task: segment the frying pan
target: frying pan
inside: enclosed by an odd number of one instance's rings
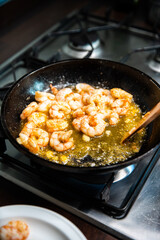
[[[53,163],[31,153],[25,148],[17,143],[16,139],[20,130],[20,114],[25,107],[31,102],[34,101],[34,97],[35,91],[48,91],[50,83],[58,87],[63,88],[71,84],[76,84],[82,82],[101,87],[110,89],[116,87],[121,88],[132,94],[136,103],[139,105],[143,112],[148,111],[158,102],[160,101],[160,86],[155,81],[145,74],[140,71],[126,65],[111,61],[98,59],[84,59],[78,60],[68,60],[49,65],[33,72],[25,76],[16,82],[7,93],[2,104],[1,115],[2,126],[7,137],[14,146],[20,151],[26,155],[37,164],[38,164],[52,170],[52,171],[63,175],[64,174],[83,179],[90,179],[98,182],[100,181],[104,182],[108,173],[117,171],[129,165],[134,164],[143,159],[154,150],[160,141],[160,135],[159,131],[160,127],[160,117],[155,120],[148,128],[147,133],[147,138],[141,149],[137,154],[123,162],[122,162],[101,167],[75,167]],[[89,157],[85,157],[84,161],[93,160]]]

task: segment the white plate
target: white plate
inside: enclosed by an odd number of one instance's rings
[[[48,210],[44,208],[28,205],[10,205],[8,206],[0,207],[0,226],[4,225],[8,223],[8,221],[15,220],[23,220],[28,224],[30,232],[29,236],[26,240],[86,240],[85,236],[82,233],[74,224],[64,217],[50,210]]]

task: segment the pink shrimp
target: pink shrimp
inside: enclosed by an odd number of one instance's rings
[[[0,228],[0,239],[3,240],[26,240],[28,238],[29,234],[29,229],[28,225],[24,222],[25,221],[19,220],[14,221],[16,220],[8,222],[6,225],[5,225]]]
[[[70,137],[72,134],[72,130],[70,130],[66,132],[53,132],[50,139],[50,146],[54,149],[59,152],[62,152],[68,150],[74,146],[73,138],[70,138]]]
[[[30,116],[31,114],[37,110],[38,106],[39,105],[35,102],[31,102],[22,112],[20,116],[21,119],[23,120]]]
[[[81,124],[81,131],[85,134],[91,137],[102,135],[102,134],[104,131],[106,126],[106,122],[102,119],[96,116],[86,116],[82,119]]]

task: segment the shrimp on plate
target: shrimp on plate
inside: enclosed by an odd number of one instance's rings
[[[50,115],[52,118],[56,118],[60,119],[65,117],[65,115],[69,114],[71,111],[69,104],[66,102],[60,101],[56,102],[58,101],[54,101],[53,103],[52,101],[52,104],[49,110]]]
[[[96,115],[94,116],[86,116],[82,119],[81,124],[81,130],[82,132],[90,137],[92,137],[102,135],[102,134],[104,131],[106,126],[106,122],[102,119],[96,116]]]
[[[36,111],[38,107],[38,104],[35,102],[31,102],[22,112],[20,116],[21,119],[23,120],[30,116],[30,114]]]
[[[7,224],[2,226],[0,229],[0,239],[3,240],[26,240],[28,238],[29,234],[29,228],[28,226],[24,221],[20,220],[14,220],[7,223]]]
[[[46,121],[46,126],[49,133],[52,133],[54,131],[60,131],[65,130],[68,126],[68,122],[66,120],[62,119],[50,119]]]
[[[65,151],[71,149],[74,145],[74,143],[73,138],[69,137],[71,136],[73,131],[71,130],[70,130],[66,132],[61,131],[59,132],[53,132],[50,139],[50,146],[54,149],[59,152]]]

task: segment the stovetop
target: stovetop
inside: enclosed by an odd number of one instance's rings
[[[160,193],[159,187],[160,169],[160,151],[158,148],[153,150],[145,159],[136,165],[131,165],[126,169],[109,176],[108,182],[103,184],[92,184],[79,181],[70,177],[66,177],[65,181],[59,174],[53,173],[35,164],[21,153],[16,150],[8,140],[4,140],[3,133],[0,134],[0,175],[5,178],[38,195],[77,215],[116,237],[126,239],[159,239],[160,229],[160,207],[159,203]],[[2,101],[5,92],[12,83],[27,73],[31,71],[51,63],[67,59],[78,58],[101,58],[121,62],[138,69],[147,74],[159,83],[160,83],[159,42],[159,34],[154,30],[143,29],[128,23],[128,15],[124,17],[119,21],[114,21],[96,14],[86,12],[86,8],[76,11],[66,16],[63,20],[52,27],[20,51],[0,65],[0,96]]]

